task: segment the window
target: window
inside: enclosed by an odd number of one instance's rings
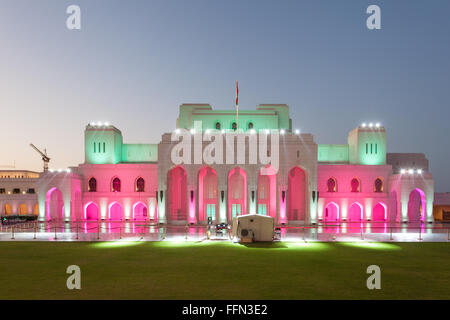
[[[215,124],[215,128],[218,130],[222,129],[221,128],[221,126],[220,122],[216,122]]]
[[[237,129],[237,125],[236,122],[233,122],[232,125],[232,129],[235,130]]]
[[[120,179],[116,177],[116,178],[113,179],[112,184],[112,192],[120,192],[121,190],[121,183]]]
[[[351,192],[360,192],[360,183],[358,179],[357,178],[353,178],[351,181]]]
[[[144,192],[145,188],[145,182],[143,178],[141,177],[136,180],[136,192]]]
[[[5,194],[6,192],[5,188],[0,188],[0,194]]]
[[[374,191],[377,192],[383,192],[383,183],[381,179],[379,178],[378,177],[375,181],[374,186]]]
[[[18,188],[14,188],[13,190],[13,194],[20,194],[20,189]]]
[[[250,122],[248,124],[248,129],[253,129],[253,124],[254,123]]]
[[[103,143],[103,153],[105,153],[105,145],[106,145],[104,141]]]
[[[297,158],[301,157],[300,156],[300,152],[301,151],[297,150]]]
[[[94,153],[96,153],[96,142],[94,142]]]
[[[335,179],[333,178],[329,178],[327,182],[327,192],[336,192],[337,190],[336,186],[337,184]]]
[[[93,178],[89,179],[88,186],[88,192],[96,192],[97,186],[96,179],[92,177]]]
[[[29,188],[27,191],[28,194],[35,194],[35,189],[33,188]]]

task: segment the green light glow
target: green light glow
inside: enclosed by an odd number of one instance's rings
[[[112,241],[102,242],[98,242],[91,244],[92,247],[97,248],[113,248],[126,247],[140,245],[144,243],[143,241],[128,241],[124,240],[126,241]]]
[[[401,247],[394,244],[389,243],[377,242],[358,241],[356,242],[339,242],[340,245],[348,246],[358,248],[366,249],[383,250],[401,250]]]

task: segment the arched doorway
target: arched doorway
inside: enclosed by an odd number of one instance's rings
[[[169,220],[187,220],[187,176],[183,167],[177,166],[168,172],[167,182],[168,186],[167,188],[168,196],[168,213]]]
[[[298,167],[294,167],[289,171],[288,178],[288,220],[305,220],[306,202],[306,176],[305,171]]]
[[[363,212],[362,205],[356,202],[349,207],[347,220],[350,222],[355,222],[355,221],[359,222],[362,221],[363,216],[362,214]]]
[[[257,214],[265,215],[269,215],[276,218],[276,174],[274,168],[270,167],[262,168],[259,172],[258,179],[257,200],[258,198],[257,207]]]
[[[323,217],[323,221],[327,222],[328,221],[338,221],[339,219],[339,207],[336,203],[332,202],[328,203],[324,210]]]
[[[117,202],[113,202],[109,207],[109,220],[118,221],[122,220],[123,218],[123,211],[122,206]]]
[[[85,206],[85,220],[90,221],[95,221],[99,220],[98,211],[98,207],[95,203],[91,202]]]
[[[11,215],[12,213],[12,206],[10,204],[6,203],[4,206],[4,211],[3,209],[4,215]]]
[[[381,203],[377,203],[374,207],[372,213],[372,221],[385,221],[387,220],[386,209],[385,205]]]
[[[140,202],[137,202],[133,207],[133,214],[134,220],[138,220],[142,221],[148,219],[148,211],[147,207],[144,203]]]
[[[46,198],[47,220],[57,221],[64,220],[64,206],[63,195],[61,191],[57,188],[51,188],[47,193]]]
[[[409,196],[408,207],[408,218],[409,222],[416,222],[423,221],[424,214],[423,214],[426,207],[425,204],[425,195],[423,191],[419,189],[412,190]]]
[[[27,215],[28,212],[26,211],[28,211],[27,206],[27,205],[23,203],[19,205],[19,215]]]
[[[229,172],[228,179],[228,204],[229,220],[232,220],[233,217],[242,215],[246,214],[247,184],[247,178],[246,173],[242,168],[236,167]]]
[[[199,208],[199,221],[207,221],[208,217],[211,217],[213,221],[216,221],[218,217],[217,192],[217,175],[215,170],[209,167],[203,167],[199,172],[198,182],[199,190],[198,194]]]

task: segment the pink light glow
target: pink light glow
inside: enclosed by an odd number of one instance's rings
[[[236,216],[239,215],[239,209],[240,211],[240,215],[245,215],[247,211],[246,205],[247,193],[247,176],[246,171],[239,167],[231,169],[228,176],[228,210],[229,220],[231,221],[233,217],[233,205],[235,209]]]
[[[297,166],[289,170],[288,179],[288,220],[304,220],[306,212],[306,203],[305,199],[306,191],[306,172]]]
[[[387,219],[386,205],[380,202],[374,206],[372,214],[372,221],[376,222],[379,221],[386,221]]]
[[[98,220],[99,217],[98,216],[99,211],[98,207],[95,203],[91,202],[90,202],[85,205],[84,215],[84,219],[87,221],[92,220]]]
[[[136,220],[144,221],[144,220],[148,219],[148,210],[146,205],[142,202],[138,202],[133,205],[133,219]]]
[[[349,207],[347,220],[350,222],[355,222],[355,221],[359,222],[362,221],[363,217],[363,209],[362,205],[357,202],[355,202]]]
[[[198,207],[200,221],[207,221],[207,206],[214,206],[216,215],[216,221],[218,218],[217,183],[217,175],[215,170],[209,167],[203,167],[199,173],[199,179],[198,183],[199,191],[198,197],[199,209]]]
[[[335,202],[331,202],[329,203],[328,203],[324,210],[323,219],[325,222],[330,221],[339,221],[340,216],[339,215],[339,207]]]
[[[168,204],[168,217],[170,217],[170,220],[187,220],[187,179],[186,172],[183,167],[177,166],[168,172],[168,178],[167,176],[168,184],[167,192]]]

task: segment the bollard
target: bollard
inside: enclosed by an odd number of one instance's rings
[[[167,228],[163,227],[163,241],[165,239],[166,235],[166,229]]]
[[[55,225],[55,238],[53,239],[57,240],[57,228]]]
[[[77,223],[76,228],[76,240],[79,240],[79,226]]]
[[[188,238],[188,226],[186,223],[185,230],[185,240],[189,239]]]
[[[100,229],[98,225],[97,226],[97,240],[101,239],[100,238]]]
[[[421,232],[421,228],[419,226],[419,239],[417,240],[422,240]]]
[[[390,240],[392,241],[393,240],[392,231],[392,227],[390,227]]]
[[[305,229],[303,226],[302,231],[302,238],[304,242],[305,240]]]
[[[122,239],[122,235],[121,226],[119,228],[119,239]]]
[[[363,228],[361,225],[361,229],[360,234],[361,234],[360,237],[361,235],[361,240],[364,240],[363,233]]]
[[[11,239],[15,239],[14,234],[14,227],[11,228],[12,232],[12,236]]]
[[[37,229],[35,225],[34,230],[34,238],[32,239],[36,239],[36,229]]]

